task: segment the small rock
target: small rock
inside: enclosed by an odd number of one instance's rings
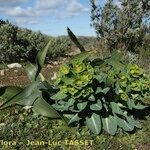
[[[11,69],[14,68],[21,68],[23,66],[21,64],[17,63],[13,63],[6,66]]]
[[[53,67],[50,63],[49,65],[48,63],[47,68],[53,68]]]
[[[33,107],[31,106],[26,106],[22,108],[26,110],[27,110]]]
[[[5,75],[5,70],[0,70],[0,75],[3,76]]]
[[[66,58],[61,59],[64,61],[65,61],[68,59]]]
[[[0,127],[5,126],[5,123],[0,123]]]
[[[14,70],[15,73],[18,73],[18,70]]]
[[[53,76],[52,75],[51,80],[55,80],[57,77],[56,71]]]
[[[58,62],[56,61],[53,62],[54,65],[58,65]]]
[[[81,53],[79,49],[77,49],[73,51],[69,53],[68,52],[68,56],[73,56],[78,54]]]

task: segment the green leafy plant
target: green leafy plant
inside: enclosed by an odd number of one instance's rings
[[[30,30],[26,29],[19,28],[19,27],[7,21],[0,20],[0,62],[14,62],[19,61],[19,63],[22,59],[26,59],[31,60],[35,59],[37,52],[45,45],[47,38],[47,37],[43,35],[39,32],[34,32]]]
[[[55,83],[59,90],[56,94],[51,97],[57,102],[52,106],[58,111],[63,112],[64,115],[70,119],[69,124],[70,126],[78,124],[83,124],[87,126],[93,133],[99,134],[102,129],[113,135],[116,133],[118,127],[119,127],[126,131],[133,131],[136,127],[141,129],[140,123],[134,118],[134,114],[131,110],[140,110],[145,108],[142,101],[147,97],[150,90],[150,82],[149,78],[145,75],[144,71],[136,65],[128,64],[123,63],[119,58],[121,54],[115,53],[109,58],[97,62],[98,64],[94,61],[89,61],[90,52],[84,52],[78,55],[77,55],[67,64],[61,66]]]
[[[42,75],[40,72],[44,63],[45,57],[50,45],[50,41],[44,49],[38,52],[36,59],[36,65],[29,63],[27,64],[26,68],[28,76],[32,83],[24,89],[13,87],[4,87],[0,89],[2,98],[7,98],[8,101],[1,106],[1,109],[5,108],[14,104],[32,106],[34,112],[41,115],[52,118],[59,118],[67,122],[70,127],[77,126],[87,126],[91,132],[99,135],[103,129],[110,134],[115,135],[118,128],[120,128],[127,132],[132,131],[136,128],[142,128],[136,117],[135,111],[141,111],[147,106],[143,103],[150,91],[150,78],[145,74],[143,69],[134,64],[126,64],[121,58],[121,54],[117,52],[114,52],[111,57],[103,59],[90,59],[94,51],[85,51],[84,47],[80,44],[78,40],[68,27],[68,33],[70,37],[81,51],[81,53],[75,56],[66,64],[61,65],[56,78],[55,82],[50,84]]]
[[[47,54],[48,60],[53,59],[51,58],[55,58],[59,56],[64,56],[66,53],[67,52],[71,49],[71,41],[70,43],[69,39],[66,39],[62,37],[53,37],[51,40],[51,45],[50,43],[49,49]]]
[[[150,14],[149,9],[149,1],[147,0],[117,0],[117,2],[114,0],[106,0],[104,4],[105,5],[100,5],[100,0],[94,1],[96,0],[90,0],[91,4],[91,21],[93,22],[90,24],[94,27],[98,37],[103,44],[105,49],[110,51],[118,49],[120,50],[127,51],[137,52],[137,48],[144,45],[146,36],[149,35],[149,24],[148,24],[150,17],[149,19]]]

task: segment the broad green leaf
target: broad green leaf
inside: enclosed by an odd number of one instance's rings
[[[101,129],[101,120],[100,115],[98,115],[94,113],[93,113],[91,117],[89,118],[90,117],[86,117],[86,121],[85,122],[87,126],[93,133],[98,134],[100,133]]]
[[[145,109],[147,107],[139,103],[135,104],[133,100],[132,103],[134,104],[132,104],[134,109]]]
[[[31,106],[33,103],[39,96],[41,94],[39,90],[38,89],[38,88],[40,84],[39,82],[36,82],[32,83],[32,84],[28,86],[24,89],[18,94],[11,98],[5,103],[2,105],[0,109],[3,109],[14,104],[24,105],[27,106]]]
[[[104,73],[99,71],[95,76],[94,74],[94,78],[98,80],[100,82],[98,83],[105,82],[106,82],[106,77],[108,76]],[[97,90],[97,92],[98,92],[98,91]]]
[[[70,124],[74,122],[78,122],[81,118],[77,115],[79,114],[77,114],[73,116],[70,120],[68,124]]]
[[[111,56],[111,57],[105,60],[105,64],[107,64],[107,63],[112,66],[113,66],[114,69],[115,67],[115,72],[119,72],[119,71],[124,69],[124,66],[122,62],[121,63],[122,55],[123,54],[116,52],[118,51],[114,51]]]
[[[131,109],[132,111],[133,107],[133,103],[132,100],[129,100],[128,99],[127,104],[130,110]]]
[[[97,94],[102,92],[102,88],[101,87],[97,87],[95,94]]]
[[[68,119],[68,123],[69,122],[69,118],[70,119],[75,115],[71,114],[63,114],[64,117]]]
[[[74,63],[73,64],[77,62],[81,62],[86,59],[90,56],[90,52],[86,52],[88,51],[84,52],[80,52],[82,53],[76,55],[71,59],[70,63]]]
[[[106,93],[111,89],[109,87],[102,89],[101,87],[97,87],[96,94],[101,93],[107,94]]]
[[[127,121],[134,126],[138,128],[141,128],[141,125],[139,121],[134,119],[133,116],[127,116]]]
[[[107,88],[104,88],[102,92],[105,94],[111,89],[109,87],[105,87]]]
[[[79,112],[81,112],[73,107],[75,106],[71,106],[69,109],[70,111],[78,113]]]
[[[113,113],[114,113],[118,114],[123,115],[123,112],[119,106],[118,103],[112,102],[110,102]]]
[[[73,78],[66,77],[62,78],[62,81],[67,85],[73,85],[73,84],[75,80],[74,78]]]
[[[104,97],[102,97],[101,101],[103,102],[103,106],[106,110],[107,112],[109,110],[109,106],[108,106],[106,101]]]
[[[69,108],[71,105],[72,107],[75,101],[75,99],[74,98],[70,98],[67,103],[68,103]]]
[[[72,31],[67,27],[68,34],[70,38],[80,50],[82,52],[86,51],[85,50],[84,47],[80,44],[78,40]]]
[[[51,43],[51,40],[50,40],[45,47],[45,48],[39,51],[36,57],[36,62],[38,66],[38,73],[39,73],[44,64],[47,52]],[[37,73],[37,75],[38,75],[38,74]]]
[[[84,109],[87,105],[88,102],[81,102],[83,103],[78,103],[77,106],[80,111]]]
[[[133,100],[129,100],[128,99],[127,104],[129,108],[129,109],[133,110],[131,109],[143,109],[147,107],[139,103],[137,104],[135,104]]]
[[[66,92],[65,94],[64,91],[60,91],[58,92],[54,95],[51,97],[51,99],[56,100],[61,100],[66,98],[67,96]]]
[[[67,111],[69,107],[67,104],[63,104],[65,105],[61,104],[63,105],[53,104],[52,107],[56,110],[60,111],[64,112],[62,111]]]
[[[43,96],[41,96],[37,99],[36,100],[33,105],[33,109],[34,109],[36,113],[40,114],[40,115],[52,118],[61,118],[61,117],[57,111],[48,103],[41,97]]]
[[[118,126],[124,130],[127,131],[133,131],[134,129],[134,124],[132,123],[127,122],[127,121],[116,116]]]
[[[108,117],[104,118],[102,118],[103,128],[105,131],[112,135],[116,135],[115,134],[117,130],[117,121],[115,116],[109,115]]]
[[[95,101],[95,98],[93,94],[89,96],[91,97],[87,98],[91,101]]]
[[[37,66],[34,65],[29,62],[28,61],[25,67],[26,72],[28,77],[30,80],[31,81],[35,81],[36,79],[37,69],[38,71]]]
[[[20,93],[22,90],[22,88],[18,87],[9,86],[7,87],[1,87],[0,90],[0,98],[7,100],[8,100]]]
[[[100,100],[98,100],[96,104],[92,104],[90,107],[91,110],[98,111],[102,109],[102,104]]]
[[[137,103],[139,104],[136,104],[132,107],[135,109],[144,109],[148,106],[145,106],[141,104]]]
[[[58,104],[56,104],[51,105],[57,110],[62,111],[66,111],[70,108],[69,107],[73,106],[73,105],[75,101],[72,97],[71,99],[69,99],[66,103],[65,101],[61,101],[61,100],[56,103]]]

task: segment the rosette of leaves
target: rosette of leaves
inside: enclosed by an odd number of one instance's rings
[[[121,55],[115,52],[111,57],[104,60],[97,60],[90,61],[89,56],[87,51],[78,55],[72,60],[67,64],[62,65],[58,73],[57,78],[55,83],[58,88],[58,92],[50,98],[55,99],[56,103],[52,105],[55,109],[63,113],[69,120],[69,125],[72,126],[79,124],[80,125],[86,125],[93,133],[98,134],[103,130],[107,131],[109,134],[114,135],[117,131],[118,128],[122,128],[125,131],[132,131],[136,128],[141,128],[139,121],[135,118],[135,114],[130,111],[133,110],[137,110],[139,111],[145,108],[145,107],[142,101],[146,98],[150,90],[149,85],[150,81],[142,69],[135,65],[127,64],[123,63],[121,59]]]
[[[93,91],[91,86],[93,78],[94,72],[94,70],[89,61],[86,60],[89,55],[89,51],[78,55],[67,64],[63,64],[60,68],[58,72],[57,78],[54,85],[58,87],[58,92],[54,95],[51,98],[57,101],[57,103],[53,105],[55,108],[61,111],[68,110],[68,109],[71,105],[73,110],[74,109],[73,106],[74,108],[75,103],[80,102],[78,103],[82,102],[82,98],[84,98],[90,95]],[[68,97],[72,103],[70,103],[70,106],[68,104]],[[62,103],[63,99],[66,105],[67,106],[63,106]],[[60,108],[63,107],[64,107],[64,110]],[[77,110],[74,110],[75,111]]]

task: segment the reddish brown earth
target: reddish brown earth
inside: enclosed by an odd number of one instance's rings
[[[0,76],[0,87],[3,86],[24,86],[28,84],[29,83],[30,83],[29,79],[28,78],[24,68],[20,68],[18,69],[4,69],[4,76]],[[45,78],[49,80],[51,79],[51,78],[58,69],[58,65],[49,65],[51,64],[47,65],[42,69],[42,73]]]
[[[6,69],[4,69],[4,75],[0,75],[0,87],[5,86],[25,86],[29,83],[30,83],[29,79],[28,78],[24,68],[22,66],[22,68]],[[61,64],[67,61],[67,58],[59,58],[55,61],[51,62],[43,67],[42,72],[43,76],[48,80],[50,80],[52,76],[53,78],[55,71],[56,73],[60,65]]]

